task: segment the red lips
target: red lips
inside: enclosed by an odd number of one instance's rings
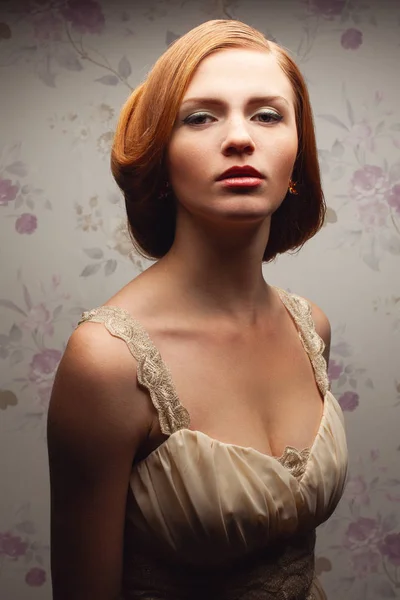
[[[235,166],[223,172],[216,180],[219,181],[227,178],[238,177],[251,177],[264,178],[264,176],[258,171],[252,167],[247,165],[242,166]]]

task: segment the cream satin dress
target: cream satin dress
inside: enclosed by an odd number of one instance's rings
[[[168,369],[144,328],[123,309],[109,306],[94,309],[83,314],[79,324],[88,321],[103,323],[111,334],[125,341],[137,364],[138,383],[147,389],[158,412],[162,432],[170,437],[132,468],[126,517],[122,600],[326,600],[325,595],[314,573],[315,528],[331,515],[341,498],[347,474],[347,448],[342,410],[329,389],[323,342],[316,332],[307,300],[276,288],[282,301],[296,324],[300,338],[312,364],[318,386],[324,399],[323,413],[318,432],[311,447],[301,451],[288,446],[281,457],[266,455],[252,448],[223,443],[199,431],[191,430],[189,414],[178,398]]]

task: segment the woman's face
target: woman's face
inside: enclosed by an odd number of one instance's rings
[[[202,61],[196,71],[183,99],[167,150],[167,166],[171,185],[178,200],[178,210],[183,208],[199,218],[215,221],[230,219],[247,221],[260,221],[271,215],[279,206],[286,195],[297,152],[298,144],[294,105],[294,97],[291,85],[272,54],[246,49],[229,49],[216,52]],[[261,178],[242,182],[240,186],[235,184],[240,182],[219,178],[228,169],[236,166],[251,166],[261,174]]]

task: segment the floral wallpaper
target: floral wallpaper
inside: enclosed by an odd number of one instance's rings
[[[297,254],[283,256],[264,269],[266,280],[315,300],[331,318],[333,334],[329,372],[332,388],[345,413],[350,453],[350,474],[343,499],[331,519],[319,529],[316,566],[330,600],[377,600],[400,597],[400,478],[399,474],[400,356],[400,118],[398,96],[400,49],[400,4],[394,0],[151,0],[130,2],[121,0],[3,0],[0,9],[0,263],[0,472],[2,483],[0,499],[0,597],[51,599],[49,560],[49,486],[45,432],[47,407],[54,374],[67,341],[82,311],[97,306],[149,265],[133,251],[126,231],[123,202],[109,170],[109,156],[115,122],[123,102],[169,43],[199,23],[214,18],[237,18],[255,26],[290,50],[307,78],[314,110],[319,154],[328,209],[324,229]]]

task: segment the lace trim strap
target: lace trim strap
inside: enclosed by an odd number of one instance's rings
[[[139,384],[146,388],[158,413],[162,433],[169,435],[180,429],[189,427],[190,420],[188,411],[181,405],[174,386],[171,375],[159,352],[142,326],[124,309],[112,306],[103,306],[83,313],[77,326],[84,322],[92,322],[103,323],[110,334],[123,340],[127,345],[131,353],[137,362],[137,377]]]
[[[322,395],[325,396],[330,386],[327,371],[327,365],[323,353],[325,347],[325,343],[316,331],[312,315],[311,305],[303,298],[294,294],[291,294],[280,288],[276,288],[284,305],[292,316],[298,328],[299,336],[306,351],[309,356],[314,372],[317,384]]]
[[[137,362],[137,377],[139,384],[146,388],[158,413],[162,433],[169,435],[181,429],[190,427],[190,416],[185,407],[181,404],[176,392],[171,375],[160,354],[143,327],[124,309],[112,306],[102,306],[83,313],[77,326],[86,321],[102,323],[111,334],[125,341],[131,353]],[[329,382],[326,362],[322,354],[325,347],[323,340],[316,332],[309,303],[302,297],[289,293],[282,289],[276,288],[285,306],[293,318],[298,328],[300,338],[309,357],[314,371],[317,384],[324,397],[329,388]],[[294,456],[292,451],[280,459],[286,463],[301,464],[308,456]]]

